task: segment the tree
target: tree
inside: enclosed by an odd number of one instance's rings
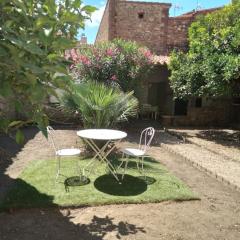
[[[236,3],[225,7],[213,13],[201,17],[195,22],[191,26],[189,30],[189,50],[187,53],[179,52],[173,52],[171,55],[171,61],[169,67],[171,71],[170,83],[176,97],[201,96],[240,96],[240,9],[240,3]]]
[[[44,103],[48,95],[55,95],[55,88],[68,89],[68,82],[72,80],[67,70],[70,63],[64,57],[65,50],[74,47],[76,43],[76,38],[79,28],[84,28],[84,21],[90,17],[95,8],[90,6],[84,6],[80,0],[1,0],[0,5],[0,99],[6,99],[17,112],[22,112],[26,113],[26,121],[15,121],[10,123],[9,117],[4,114],[4,109],[0,109],[0,128],[5,130],[9,127],[18,127],[28,122],[33,122],[46,134],[45,128],[48,123],[48,119],[43,108]],[[18,131],[16,139],[21,140],[23,136]]]
[[[98,44],[94,46],[85,46],[77,50],[73,50],[69,53],[68,57],[74,61],[74,64],[71,68],[76,80],[81,81],[87,81],[91,80],[100,82],[104,83],[108,85],[118,85],[124,92],[128,91],[137,90],[137,88],[140,84],[141,77],[149,71],[153,65],[153,57],[151,53],[147,48],[140,46],[135,42],[116,39],[111,42],[107,42]]]

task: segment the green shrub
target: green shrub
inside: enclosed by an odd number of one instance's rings
[[[171,86],[174,92],[175,96],[179,97],[196,96],[240,96],[240,9],[240,1],[235,1],[236,3],[225,7],[208,15],[200,17],[199,19],[192,24],[189,30],[189,51],[186,53],[180,53],[176,52],[172,53],[170,65],[171,75]]]
[[[0,0],[0,97],[9,100],[8,103],[19,113],[26,113],[27,120],[37,123],[39,128],[46,133],[47,117],[44,113],[44,104],[48,95],[56,95],[55,89],[63,89],[67,90],[69,81],[71,81],[68,71],[69,64],[64,57],[65,50],[76,46],[78,30],[84,27],[84,21],[90,18],[91,14],[96,8],[86,5],[84,6],[81,0]],[[6,130],[9,126],[9,120],[7,115],[4,120],[0,110],[0,129]],[[16,127],[22,126],[25,122],[16,121],[10,125]]]
[[[128,118],[136,116],[138,107],[138,103],[137,99],[133,96],[133,92],[125,93],[117,88],[113,88],[105,85],[106,84],[91,81],[83,83],[73,85],[72,88],[73,89],[71,94],[65,94],[62,99],[62,104],[65,108],[74,112],[78,112],[82,119],[85,128],[109,128],[114,127],[117,123],[128,120]]]
[[[153,61],[152,53],[147,48],[139,46],[136,42],[127,41],[116,39],[111,42],[100,43],[93,46],[85,46],[76,50],[72,49],[66,57],[73,60],[74,64],[70,67],[75,78],[79,81],[95,81],[107,84],[108,85],[118,85],[125,92],[135,90],[135,92],[140,85],[140,81],[143,75],[147,74],[153,65]]]

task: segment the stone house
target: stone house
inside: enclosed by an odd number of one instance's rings
[[[144,82],[142,94],[141,103],[147,103],[154,106],[158,106],[161,118],[164,125],[199,126],[221,126],[226,125],[233,121],[237,117],[233,114],[237,111],[230,99],[193,98],[186,101],[179,99],[174,100],[172,91],[169,84],[169,77],[170,73],[167,67],[169,53],[174,49],[188,50],[188,28],[197,16],[217,10],[218,8],[195,11],[194,10],[185,14],[175,17],[169,17],[169,11],[171,4],[167,3],[143,2],[120,0],[108,0],[96,38],[95,43],[112,40],[118,38],[135,41],[148,47],[155,54],[159,60],[151,74]]]

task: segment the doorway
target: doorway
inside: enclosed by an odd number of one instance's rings
[[[175,99],[174,114],[176,116],[186,116],[187,114],[188,104],[188,100],[182,99]]]

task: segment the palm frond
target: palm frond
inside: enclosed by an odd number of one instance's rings
[[[138,100],[133,96],[133,92],[125,93],[119,89],[110,87],[100,83],[94,82],[87,82],[85,83],[75,84],[71,95],[65,96],[66,100],[62,102],[66,108],[73,108],[81,113],[82,119],[85,127],[92,128],[108,128],[112,127],[118,123],[118,122],[127,121],[129,117],[133,117],[136,116],[138,109]]]

